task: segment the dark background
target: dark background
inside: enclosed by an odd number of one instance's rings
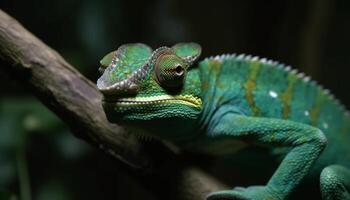
[[[193,41],[202,45],[203,57],[225,53],[245,53],[270,58],[289,64],[311,76],[331,91],[346,105],[350,105],[350,55],[350,0],[274,0],[270,1],[252,0],[238,1],[234,0],[220,1],[159,0],[131,1],[94,0],[78,1],[67,0],[53,1],[42,0],[24,1],[16,1],[2,0],[0,4],[0,8],[14,17],[39,38],[56,50],[83,74],[95,82],[97,78],[98,62],[103,55],[115,49],[122,44],[132,42],[143,42],[155,48],[184,41]],[[26,200],[33,199],[43,200],[82,199],[154,199],[150,193],[140,187],[137,181],[122,172],[114,169],[111,159],[72,136],[67,127],[36,100],[26,86],[9,77],[6,73],[0,71],[0,198],[8,195]]]

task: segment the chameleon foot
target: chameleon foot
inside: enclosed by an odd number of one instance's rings
[[[235,188],[231,190],[227,190],[210,193],[207,197],[207,200],[278,200],[282,199],[280,198],[267,187],[265,186],[251,186],[246,188],[240,187],[235,187]]]
[[[350,200],[350,170],[347,168],[343,166],[339,165],[333,165],[326,167],[322,172],[320,176],[320,186],[322,197],[323,200]]]

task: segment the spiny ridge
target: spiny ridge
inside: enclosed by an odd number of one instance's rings
[[[234,59],[243,61],[247,61],[260,62],[268,65],[271,67],[275,67],[280,70],[283,70],[287,72],[295,75],[301,80],[306,83],[313,85],[322,91],[327,96],[332,100],[342,109],[346,116],[350,117],[350,113],[346,108],[344,104],[331,93],[329,89],[327,89],[320,84],[318,83],[309,76],[305,75],[303,72],[299,72],[297,69],[293,69],[290,65],[286,65],[277,61],[270,59],[265,58],[261,58],[257,56],[253,56],[248,54],[224,54],[222,55],[212,56],[205,59],[206,60],[216,60],[221,62],[230,59]]]

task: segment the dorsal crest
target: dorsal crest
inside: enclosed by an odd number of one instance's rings
[[[347,116],[350,116],[350,113],[342,103],[332,94],[331,94],[330,90],[326,89],[321,85],[319,84],[309,76],[305,75],[304,73],[300,72],[296,69],[293,69],[290,65],[286,65],[277,61],[265,58],[261,58],[257,56],[255,56],[244,54],[224,54],[222,55],[212,56],[203,60],[205,61],[216,60],[214,61],[224,62],[232,59],[237,61],[250,62],[257,62],[259,63],[275,69],[284,71],[289,74],[294,75],[295,75],[297,79],[307,84],[313,85],[313,86],[318,88],[319,90],[323,92],[323,94],[336,103],[344,112]]]

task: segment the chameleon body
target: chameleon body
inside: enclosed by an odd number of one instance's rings
[[[139,43],[124,45],[101,60],[102,75],[96,84],[104,96],[103,105],[108,119],[112,122],[122,122],[133,127],[140,127],[149,136],[169,141],[182,148],[198,152],[216,155],[233,155],[243,149],[252,145],[259,145],[268,148],[272,156],[283,157],[278,167],[264,186],[237,187],[231,190],[214,192],[208,195],[208,200],[221,199],[287,199],[307,176],[319,180],[322,199],[349,199],[350,179],[350,151],[349,144],[350,120],[349,113],[331,94],[309,78],[282,64],[269,60],[243,55],[225,55],[207,58],[197,64],[195,62],[201,52],[201,47],[194,43],[179,43],[172,47],[162,47],[152,51],[150,47]]]

